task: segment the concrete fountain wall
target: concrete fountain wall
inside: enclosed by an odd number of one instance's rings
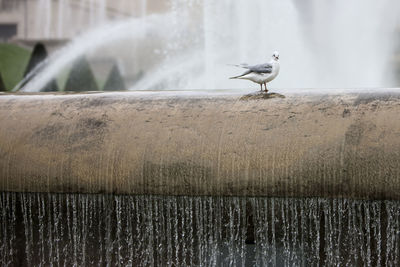
[[[0,94],[0,191],[94,193],[111,192],[121,194],[271,196],[304,197],[312,196],[375,199],[400,199],[400,91],[394,89],[369,92],[361,91],[314,93],[287,93],[285,98],[259,99],[240,99],[240,95],[223,93],[153,92],[142,93],[138,92],[79,94]]]

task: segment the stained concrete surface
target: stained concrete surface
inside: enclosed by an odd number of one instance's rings
[[[271,196],[304,197],[314,196],[377,199],[400,199],[400,90],[366,93],[360,92],[305,94],[300,93],[286,94],[282,97],[261,97],[241,99],[241,94],[194,94],[181,97],[178,92],[174,94],[159,93],[155,96],[150,94],[130,92],[85,94],[0,94],[0,191],[69,192],[136,194]]]

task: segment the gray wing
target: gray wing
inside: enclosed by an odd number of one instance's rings
[[[248,66],[241,66],[244,68],[248,69],[253,72],[258,73],[271,73],[272,71],[273,66],[269,63],[265,63],[263,64]]]
[[[254,65],[250,66],[246,64],[234,65],[235,66],[244,68],[249,70],[238,76],[230,77],[230,79],[234,79],[239,78],[252,72],[260,74],[268,74],[272,72],[272,68],[273,68],[272,64],[268,63],[266,63],[262,64]]]

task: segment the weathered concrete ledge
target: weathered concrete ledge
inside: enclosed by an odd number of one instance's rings
[[[301,197],[316,196],[379,199],[400,199],[400,90],[366,92],[357,91],[323,94],[285,94],[286,98],[239,100],[240,95],[207,94],[167,93],[126,93],[11,95],[0,95],[0,191],[73,192],[137,194],[290,196]]]

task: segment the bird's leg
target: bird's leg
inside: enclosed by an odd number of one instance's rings
[[[268,90],[265,82],[264,84],[265,88],[265,92],[268,92]]]
[[[261,90],[262,92],[263,89],[262,84],[260,84]]]

